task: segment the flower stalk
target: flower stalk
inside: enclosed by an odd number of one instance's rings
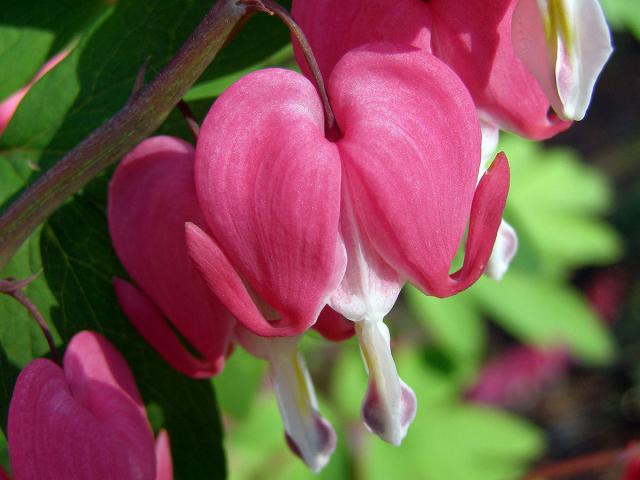
[[[238,0],[220,0],[208,13],[168,65],[153,81],[143,88],[119,111],[107,122],[74,148],[24,192],[0,217],[0,270],[4,268],[20,246],[34,230],[41,223],[60,206],[65,199],[80,189],[107,167],[117,161],[143,139],[154,132],[213,60],[237,25],[249,14],[258,8],[250,1]]]

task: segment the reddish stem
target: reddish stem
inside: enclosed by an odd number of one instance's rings
[[[342,135],[336,121],[328,96],[323,78],[319,66],[307,39],[300,27],[293,19],[287,10],[273,0],[245,0],[246,5],[251,5],[258,10],[278,17],[288,28],[292,35],[297,41],[300,48],[303,53],[317,90],[323,104],[325,116],[325,134],[328,139],[332,141],[336,141],[340,139]]]
[[[12,278],[8,278],[4,280],[0,280],[0,292],[12,297],[26,308],[38,325],[43,333],[47,342],[53,359],[56,363],[60,364],[60,357],[58,352],[52,335],[45,319],[36,306],[21,290],[38,277],[39,274],[35,274],[25,279],[16,281]]]
[[[589,472],[597,471],[613,465],[625,462],[628,456],[624,449],[610,449],[596,452],[539,467],[522,477],[522,480],[534,480],[543,478],[550,480],[569,478],[573,478],[578,475]]]

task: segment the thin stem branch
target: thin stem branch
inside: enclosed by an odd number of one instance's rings
[[[0,292],[12,297],[17,301],[24,306],[36,322],[44,335],[50,350],[52,358],[56,363],[60,364],[60,357],[52,335],[45,319],[36,306],[22,290],[25,287],[38,277],[39,274],[35,274],[25,279],[16,281],[11,278],[0,280]]]
[[[180,100],[177,107],[182,115],[185,122],[195,141],[197,141],[200,129],[200,125],[198,123],[196,118],[188,104],[184,100]]]
[[[287,10],[273,0],[252,0],[257,10],[276,16],[287,26],[292,35],[297,41],[300,48],[305,58],[324,108],[325,118],[325,134],[327,138],[333,141],[338,140],[342,135],[337,124],[328,96],[323,78],[318,64],[308,41],[306,37],[298,25],[293,19]]]
[[[600,451],[539,467],[524,476],[521,480],[532,480],[544,478],[552,480],[556,480],[568,478],[574,478],[581,474],[601,470],[609,466],[625,462],[627,458],[627,451],[623,449],[613,449]]]
[[[0,270],[2,270],[19,247],[37,227],[71,195],[76,192],[107,167],[117,161],[143,139],[154,132],[215,57],[236,25],[247,15],[256,10],[256,6],[249,0],[220,0],[207,14],[176,55],[160,74],[108,121],[73,149],[25,191],[0,217]]]

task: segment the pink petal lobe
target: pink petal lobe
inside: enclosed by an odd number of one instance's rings
[[[10,457],[15,478],[23,480],[66,480],[70,478],[81,480],[135,480],[155,478],[155,458],[153,438],[135,382],[123,358],[102,336],[91,332],[81,332],[71,340],[64,358],[64,371],[50,360],[36,359],[21,372],[15,387],[9,411],[8,434]]]
[[[299,333],[294,321],[272,320],[267,320],[257,306],[242,280],[215,241],[196,225],[187,222],[186,227],[186,236],[189,253],[200,273],[211,290],[229,310],[239,322],[257,335],[266,336],[291,336]],[[306,325],[302,331],[306,330]]]
[[[11,478],[9,476],[1,466],[0,467],[0,480],[11,480]]]
[[[438,59],[417,50],[386,44],[369,44],[345,55],[337,65],[328,85],[337,119],[344,135],[339,144],[343,165],[345,181],[357,221],[364,235],[386,263],[398,272],[402,278],[418,284],[428,293],[441,294],[448,280],[450,265],[464,231],[471,208],[481,157],[481,135],[474,105],[465,87],[451,70]]]
[[[367,43],[383,41],[416,46],[430,51],[431,34],[429,28],[431,21],[429,9],[423,0],[396,0],[392,3],[387,0],[348,1],[338,0],[293,0],[291,14],[305,34],[315,55],[324,78],[327,81],[333,69],[342,56],[350,50]],[[294,39],[293,44],[298,64],[307,76],[309,72],[303,56]]]
[[[196,151],[195,179],[198,197],[213,239],[237,273],[257,296],[281,316],[283,331],[300,333],[315,322],[330,293],[340,281],[344,268],[338,237],[341,168],[337,147],[324,138],[322,105],[314,88],[306,78],[292,71],[268,69],[249,74],[230,87],[215,103],[203,123]]]
[[[337,312],[327,306],[321,312],[316,323],[314,324],[313,328],[321,334],[325,338],[332,341],[342,341],[351,338],[355,333],[355,328],[353,323]]]
[[[149,138],[141,143],[122,160],[110,184],[108,213],[109,229],[116,253],[134,281],[162,316],[170,321],[176,329],[207,361],[214,374],[222,368],[233,323],[231,315],[210,292],[193,265],[188,255],[184,235],[184,222],[191,221],[204,226],[204,220],[197,202],[193,180],[194,149],[188,144],[176,138],[162,136]],[[155,313],[145,304],[141,316],[132,320],[146,336],[154,336],[154,347],[166,347],[171,350],[159,353],[165,357],[178,355],[174,360],[184,356],[177,353],[177,339],[170,342],[168,326],[152,335],[149,322],[160,325]],[[135,311],[142,306],[139,296],[133,300],[129,294],[130,307]],[[201,377],[205,372],[199,367],[193,373]]]
[[[156,480],[173,480],[173,465],[171,451],[170,441],[168,433],[164,430],[161,430],[158,435],[155,443],[156,461]]]
[[[548,114],[550,104],[535,78],[515,54],[511,37],[512,17],[517,0],[499,0],[492,2],[490,8],[485,0],[471,0],[463,2],[453,2],[446,0],[433,0],[428,3],[433,15],[432,49],[435,55],[442,59],[458,74],[469,90],[482,116],[501,127],[532,139],[546,139],[568,128],[571,124]]]
[[[221,370],[223,365],[223,357],[215,365],[207,360],[194,357],[184,346],[171,328],[162,314],[146,295],[128,282],[114,277],[113,282],[118,301],[125,314],[133,325],[149,344],[174,368],[184,374],[196,378],[207,378],[213,376]]]

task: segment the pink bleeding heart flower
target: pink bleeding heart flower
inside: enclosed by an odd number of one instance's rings
[[[304,77],[288,70],[272,69],[252,73],[231,86],[214,104],[203,124],[196,151],[196,189],[210,234],[190,225],[186,232],[190,252],[211,289],[243,325],[258,335],[283,336],[299,333],[313,324],[326,303],[354,323],[370,376],[370,385],[362,408],[366,426],[390,443],[399,444],[416,412],[414,394],[399,378],[391,355],[388,331],[382,321],[407,280],[429,294],[442,297],[454,294],[474,283],[487,265],[508,191],[509,173],[506,157],[501,153],[475,188],[481,153],[481,133],[471,96],[456,75],[440,60],[410,47],[388,44],[369,44],[343,55],[328,79],[329,95],[343,137],[333,143],[325,138],[322,104],[312,84]],[[448,272],[470,216],[464,266],[452,276]]]
[[[33,360],[19,375],[10,405],[8,424],[8,444],[13,475],[16,480],[128,480],[172,480],[169,443],[166,433],[161,433],[156,446],[146,415],[143,403],[130,370],[119,352],[105,339],[97,333],[85,331],[74,336],[65,352],[63,368],[46,359]]]
[[[26,95],[31,87],[41,78],[65,58],[69,52],[68,50],[64,50],[50,59],[40,68],[32,80],[25,86],[1,102],[0,103],[0,136],[3,133],[17,109],[22,100]]]
[[[248,351],[270,363],[271,376],[278,398],[289,444],[297,446],[294,450],[313,470],[319,470],[325,465],[335,447],[335,434],[329,424],[319,415],[312,385],[303,361],[297,352],[297,339],[265,339],[244,331],[204,283],[188,255],[185,240],[185,223],[194,227],[206,225],[197,202],[193,178],[194,150],[188,143],[173,137],[160,136],[146,139],[127,155],[120,164],[110,184],[108,213],[109,227],[115,250],[137,287],[124,280],[114,278],[114,285],[120,305],[134,326],[167,362],[182,373],[197,378],[213,376],[221,370],[235,336]],[[332,318],[323,330],[330,336],[340,339],[348,335],[343,326],[344,320]],[[171,326],[202,355],[197,357],[187,351]]]
[[[500,129],[512,130],[529,138],[548,138],[571,125],[548,115],[549,103],[533,76],[516,56],[511,43],[511,16],[516,1],[500,0],[489,7],[482,1],[455,2],[411,0],[392,2],[384,0],[341,2],[334,0],[319,2],[307,0],[294,0],[291,12],[305,32],[317,58],[322,73],[327,78],[340,58],[349,50],[368,42],[384,40],[415,46],[427,53],[432,53],[451,66],[468,88],[476,104],[481,122],[483,137],[483,161],[479,172],[479,180],[486,170],[487,163],[495,154]],[[516,232],[507,222],[503,221],[486,270],[487,275],[497,280],[503,277],[516,253],[518,242]],[[303,72],[308,72],[300,51],[295,51]]]
[[[549,114],[549,101],[535,78],[517,56],[512,43],[512,16],[517,0],[496,0],[489,3],[482,0],[453,1],[447,0],[404,0],[396,1],[382,0],[350,1],[330,0],[319,2],[312,0],[294,0],[292,7],[293,16],[307,36],[325,78],[329,76],[337,61],[348,51],[365,43],[376,41],[390,41],[414,46],[428,53],[432,53],[449,65],[463,81],[474,99],[481,119],[489,126],[512,131],[532,139],[547,139],[571,125]],[[302,60],[299,50],[296,57]],[[299,61],[305,71],[304,61]]]

